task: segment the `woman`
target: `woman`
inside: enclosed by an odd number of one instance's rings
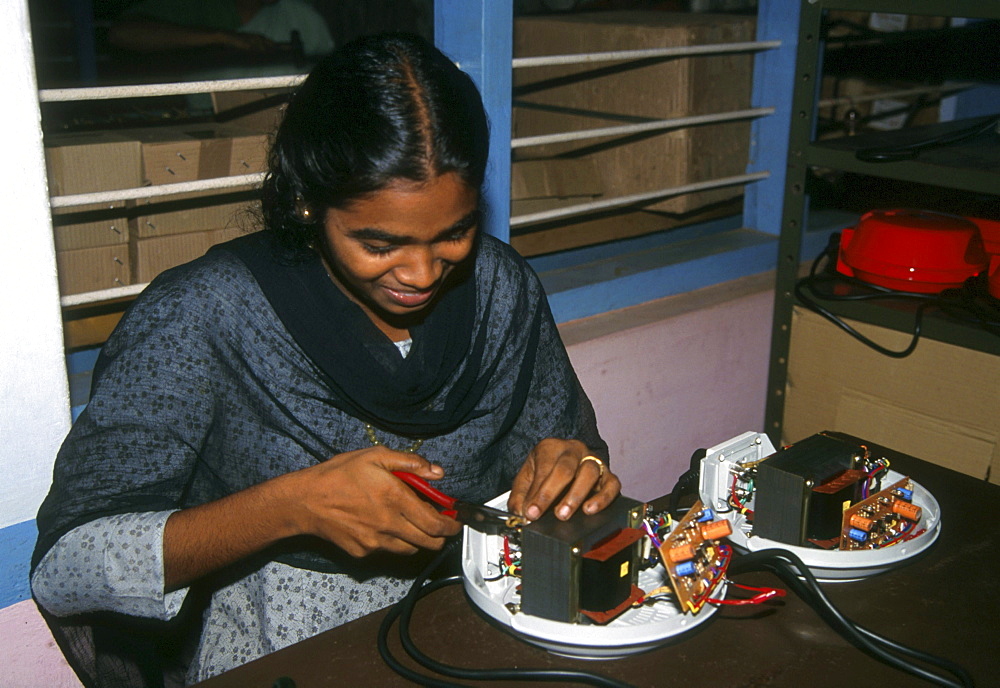
[[[32,590],[48,613],[66,617],[101,610],[168,621],[179,613],[192,587],[209,595],[201,639],[187,679],[202,679],[391,603],[401,596],[426,557],[460,529],[390,473],[414,472],[453,496],[480,503],[510,488],[509,508],[533,520],[550,508],[561,518],[605,508],[620,491],[588,402],[568,361],[537,278],[508,246],[479,232],[488,135],[480,98],[470,79],[422,39],[396,35],[364,38],[335,52],[312,73],[291,102],[275,139],[262,201],[265,230],[218,247],[199,260],[161,275],[137,300],[101,353],[90,402],[60,451],[52,490],[40,512]],[[99,551],[102,567],[88,561]]]

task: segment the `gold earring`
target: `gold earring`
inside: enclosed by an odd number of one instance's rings
[[[297,195],[295,199],[295,211],[300,221],[305,222],[310,222],[312,217],[311,207],[307,204],[301,196]]]

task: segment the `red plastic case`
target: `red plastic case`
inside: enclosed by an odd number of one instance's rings
[[[913,209],[872,210],[863,215],[856,226],[842,230],[837,266],[839,273],[894,290],[922,293],[938,293],[945,289],[959,287],[969,278],[982,273],[991,264],[978,225],[972,220],[958,216]],[[1000,235],[1000,222],[996,228]]]

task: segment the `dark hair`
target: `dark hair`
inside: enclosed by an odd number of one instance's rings
[[[275,232],[282,245],[297,252],[308,249],[321,229],[327,207],[341,208],[400,179],[422,181],[453,171],[474,189],[482,187],[488,152],[488,126],[480,95],[471,79],[440,51],[419,36],[404,34],[384,34],[362,37],[339,48],[317,65],[290,101],[271,148],[268,173],[262,187],[262,209],[265,228]]]

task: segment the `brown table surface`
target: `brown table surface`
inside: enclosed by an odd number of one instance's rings
[[[413,638],[419,648],[438,661],[468,668],[526,667],[586,669],[635,686],[694,686],[712,688],[779,686],[818,688],[914,686],[931,685],[874,660],[836,634],[792,591],[782,600],[761,606],[725,606],[695,631],[661,647],[623,659],[593,661],[562,658],[523,642],[484,619],[466,598],[460,584],[433,592],[417,604],[413,619]],[[828,596],[849,619],[894,640],[957,662],[969,671],[979,687],[1000,686],[1000,587],[995,582],[998,566],[1000,487],[914,458],[887,451],[893,469],[909,475],[933,494],[941,506],[942,530],[937,542],[916,560],[866,580],[823,585]],[[271,688],[279,677],[292,678],[295,688],[338,686],[412,686],[410,682],[395,674],[380,658],[375,640],[384,610],[332,630],[199,684],[203,688]],[[735,581],[750,585],[784,587],[776,576],[763,572],[736,575]],[[405,664],[427,674],[403,653],[394,629],[390,645]],[[468,685],[489,686],[532,685],[524,682],[465,681]]]

